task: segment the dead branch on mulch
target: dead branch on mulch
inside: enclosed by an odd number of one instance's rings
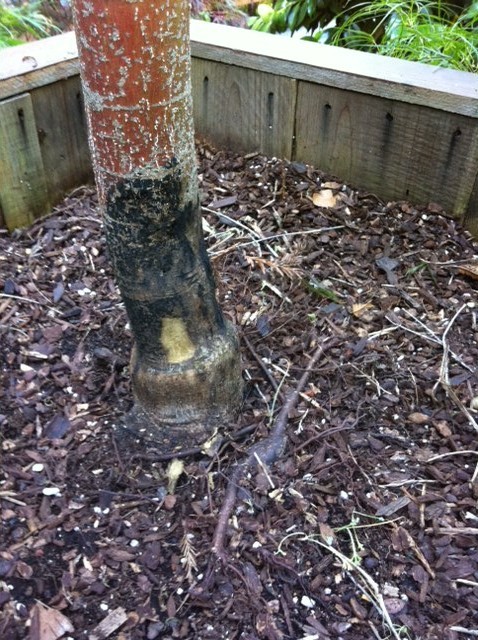
[[[217,523],[214,533],[212,547],[214,553],[222,561],[226,560],[225,541],[229,519],[235,504],[238,489],[242,479],[248,472],[258,465],[268,467],[276,462],[285,449],[286,443],[286,429],[289,417],[296,405],[313,369],[326,350],[336,343],[336,339],[330,341],[318,346],[310,360],[305,371],[299,380],[295,388],[287,397],[272,427],[268,437],[252,446],[247,450],[245,459],[235,465],[228,480],[225,496],[217,518]]]

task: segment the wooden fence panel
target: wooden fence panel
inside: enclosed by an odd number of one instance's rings
[[[292,145],[294,126],[296,91],[296,81],[292,79],[201,59],[193,59],[192,76],[195,125],[197,135],[210,141],[216,146],[244,152],[260,151],[266,155],[287,158],[292,158]]]
[[[298,89],[296,128],[296,157],[354,184],[361,185],[387,199],[407,199],[420,203],[431,201],[439,202],[451,215],[460,216],[466,212],[474,181],[478,162],[478,130],[475,119],[463,115],[329,87],[301,82]]]
[[[474,186],[463,221],[465,228],[478,240],[478,175],[477,175]]]
[[[0,102],[0,173],[1,177],[0,206],[5,225],[9,230],[30,225],[35,218],[48,213],[50,209],[45,173],[30,94],[25,94]]]
[[[245,152],[252,151],[307,162],[387,199],[408,199],[419,204],[436,200],[450,215],[463,216],[466,226],[478,236],[478,75],[290,39],[192,20],[192,72],[196,132],[215,146]],[[3,222],[1,206],[21,225],[48,211],[49,202],[56,203],[67,190],[84,183],[91,175],[85,124],[79,108],[79,68],[73,32],[0,52],[0,102],[0,144],[0,226]],[[16,95],[23,103],[21,124],[18,110],[7,103]],[[26,157],[26,144],[31,151],[31,157]],[[31,118],[32,104],[36,122]],[[19,147],[19,155],[10,151]]]
[[[78,185],[92,180],[92,171],[90,155],[88,146],[86,118],[83,105],[80,77],[77,76],[45,86],[42,91],[32,91],[32,99],[50,198],[51,202],[56,203],[63,197],[65,193]]]

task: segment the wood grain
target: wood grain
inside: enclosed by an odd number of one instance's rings
[[[478,117],[478,75],[372,54],[261,33],[248,31],[245,38],[243,29],[192,20],[191,25],[192,56],[293,78],[350,91],[354,91],[414,104],[419,104],[457,113]]]
[[[47,85],[42,91],[32,91],[32,98],[36,124],[38,131],[47,184],[51,202],[56,203],[64,196],[66,192],[79,185],[92,181],[91,159],[88,144],[86,118],[83,106],[80,80],[78,76]]]
[[[363,186],[386,199],[408,199],[417,203],[438,202],[451,214],[458,216],[465,213],[472,190],[478,164],[478,131],[475,119],[430,108],[308,83],[300,82],[298,89],[296,128],[296,157],[354,184]]]
[[[27,226],[37,217],[43,215],[49,211],[50,207],[43,163],[35,122],[30,94],[26,94],[0,102],[0,206],[6,226],[10,230]]]
[[[0,99],[7,98],[62,79],[79,74],[79,66],[76,42],[74,32],[69,32],[64,34],[52,37],[18,46],[0,50]]]
[[[468,231],[472,234],[474,238],[478,238],[478,174],[474,183],[474,184],[472,193],[467,206],[467,210],[463,219],[463,224]]]
[[[259,151],[268,155],[291,159],[294,127],[296,88],[295,80],[270,74],[204,60],[193,59],[192,78],[195,126],[197,135],[218,146],[246,152]]]

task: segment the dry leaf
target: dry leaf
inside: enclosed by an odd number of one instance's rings
[[[325,182],[321,185],[322,189],[339,189],[343,187],[342,183],[335,181],[329,181]]]
[[[359,318],[363,316],[366,312],[367,311],[373,308],[373,304],[369,302],[367,303],[361,303],[353,304],[351,310],[353,315],[357,318]]]
[[[216,455],[222,441],[222,436],[216,430],[212,436],[201,446],[201,451],[212,458]],[[252,317],[248,316],[247,320],[251,321]],[[246,314],[243,316],[246,317]]]
[[[392,597],[388,598],[384,598],[384,603],[386,608],[388,612],[391,616],[396,615],[401,612],[402,612],[406,605],[406,601],[398,597]]]
[[[33,607],[31,614],[31,622],[29,640],[57,640],[66,634],[74,632],[74,628],[69,619],[56,609],[50,608],[38,601]]]
[[[444,420],[433,421],[433,425],[436,430],[443,438],[447,438],[451,436],[452,435],[452,431],[448,423]]]
[[[335,533],[331,527],[325,523],[319,523],[319,527],[320,535],[323,540],[328,546],[332,546],[334,542],[335,538]]]
[[[426,424],[430,422],[430,418],[428,415],[418,412],[413,412],[407,416],[407,421],[413,424],[422,425],[422,424]]]
[[[320,191],[313,193],[312,198],[314,205],[318,207],[331,208],[335,207],[339,196],[335,195],[331,189],[324,189]]]
[[[21,577],[25,579],[29,579],[32,577],[33,573],[33,568],[28,564],[22,561],[18,561],[16,564],[16,571]]]
[[[175,507],[177,500],[177,496],[175,495],[169,494],[164,498],[164,502],[163,504],[166,510],[171,510]]]
[[[469,277],[473,279],[478,280],[478,262],[473,262],[460,265],[458,269],[458,273]]]

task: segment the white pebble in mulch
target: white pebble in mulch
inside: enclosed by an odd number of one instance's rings
[[[57,487],[44,487],[42,491],[43,495],[48,496],[57,496],[61,493],[59,488]]]
[[[304,595],[301,599],[301,603],[304,607],[309,608],[313,608],[315,605],[315,601],[308,597],[309,596]]]

